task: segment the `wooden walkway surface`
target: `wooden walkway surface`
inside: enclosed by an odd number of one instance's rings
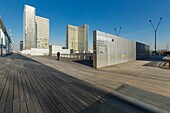
[[[0,113],[68,113],[72,113],[79,112],[98,100],[98,99],[106,94],[106,92],[98,89],[91,85],[70,76],[54,69],[20,55],[14,54],[0,59]]]

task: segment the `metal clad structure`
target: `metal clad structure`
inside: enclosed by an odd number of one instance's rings
[[[94,31],[93,34],[93,47],[94,51],[93,62],[93,67],[98,68],[99,68],[112,65],[136,60],[136,42],[116,36],[106,33],[99,31]]]
[[[142,59],[147,58],[150,56],[150,52],[149,45],[144,44],[137,42],[136,43],[136,55],[137,53],[136,59],[138,60]]]

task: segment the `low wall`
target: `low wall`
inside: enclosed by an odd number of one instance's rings
[[[23,50],[22,49],[21,54],[26,54],[29,55],[27,54],[31,55],[31,50]]]
[[[25,50],[21,51],[21,54],[24,54],[34,56],[39,56],[48,55],[49,53],[49,49],[41,49],[35,48],[31,48],[31,50]]]
[[[49,48],[49,55],[52,56],[56,56],[57,52],[60,52],[60,54],[70,54],[70,49],[62,49],[62,46],[56,45],[50,45]]]
[[[35,48],[31,48],[31,55],[34,56],[42,56],[46,54],[49,54],[49,49],[41,49]]]

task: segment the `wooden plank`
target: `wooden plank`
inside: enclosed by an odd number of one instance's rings
[[[54,78],[52,79],[55,79],[56,82],[59,82],[64,83],[63,85],[66,87],[71,91],[74,91],[76,95],[77,94],[79,97],[83,97],[84,101],[88,103],[89,104],[90,104],[95,101],[99,99],[98,98],[97,99],[95,93],[88,93],[90,92],[86,89],[82,88],[77,85],[74,85],[79,83],[74,82],[70,82],[70,80],[67,80],[65,77],[65,75],[62,76],[64,76],[63,78],[60,74],[54,75],[53,75]],[[67,84],[69,85],[64,85],[65,84]],[[59,80],[59,81],[56,80],[60,79]]]
[[[11,57],[16,58],[12,60],[12,64],[10,60],[8,64],[8,66],[12,66],[14,70],[10,70],[10,76],[12,80],[7,80],[11,83],[8,85],[3,84],[7,90],[9,86],[11,91],[12,88],[12,94],[11,92],[8,96],[8,100],[6,100],[10,106],[6,107],[6,112],[10,112],[17,113],[21,112],[22,113],[40,113],[38,112],[47,113],[72,113],[79,112],[91,104],[98,99],[97,95],[101,95],[100,91],[96,90],[90,91],[93,87],[91,89],[91,86],[81,81],[81,82],[77,79],[69,77],[68,75],[55,70],[47,66],[34,62],[31,61],[25,57],[20,57],[16,55]],[[3,94],[3,98],[5,98],[4,93]],[[17,58],[22,59],[23,60],[17,60],[19,59]],[[56,75],[57,72],[60,75]],[[20,66],[22,63],[23,67]],[[3,78],[4,80],[8,78]],[[81,86],[76,86],[78,84]],[[12,109],[7,109],[7,108],[11,108]]]
[[[50,77],[49,78],[49,79],[53,86],[51,87],[59,89],[55,91],[58,92],[56,91],[63,93],[60,95],[65,95],[66,97],[70,99],[70,101],[71,101],[75,104],[81,109],[83,109],[88,106],[90,105],[87,103],[82,99],[76,95],[77,93],[72,91],[72,90],[65,87],[64,83],[62,84],[61,82],[55,81],[57,80]]]
[[[82,85],[81,86],[85,86],[80,88],[84,88],[87,89],[91,92],[92,92],[93,95],[94,93],[100,95],[105,95],[106,93],[107,92],[100,90],[102,89],[98,89],[94,87],[93,87],[89,84],[83,81],[70,76],[66,74],[59,71],[57,71],[51,68],[52,69],[48,72],[51,72],[52,70],[52,72],[57,74],[57,77],[61,77],[65,79],[63,80],[67,80],[67,82],[69,82],[73,84],[76,83],[75,86],[79,87],[81,83]],[[90,85],[90,87],[86,87],[89,86]],[[47,65],[46,67],[48,67]]]
[[[48,79],[46,76],[45,79],[41,78],[38,79],[43,81],[41,82],[43,82],[45,87],[50,90],[51,90],[54,95],[54,97],[55,95],[57,99],[60,97],[62,99],[58,100],[62,103],[60,104],[63,104],[64,107],[67,107],[67,110],[68,108],[70,113],[72,108],[75,112],[79,112],[80,110],[73,102],[68,99],[70,98],[68,98],[63,94],[65,93],[60,93],[64,91],[58,90],[58,88],[62,86],[57,87],[53,87],[53,82],[52,81],[48,81]],[[47,75],[39,72],[40,73],[39,77],[42,76],[43,76],[43,77]],[[71,110],[70,108],[71,106]]]
[[[36,86],[34,80],[34,78],[32,79],[31,80],[29,75],[28,77],[30,80],[32,85],[35,87],[33,87],[36,94],[41,105],[44,112],[47,113],[51,113],[51,111],[49,107],[48,103],[45,102],[45,100],[42,95],[40,91],[39,90],[39,86]]]
[[[24,68],[25,72],[26,73],[28,73],[24,75],[23,78],[24,78],[26,83],[27,83],[27,85],[30,95],[31,98],[35,109],[37,113],[43,113],[43,110],[38,100],[34,90],[33,89],[32,83],[31,85],[29,79],[28,81],[28,76],[30,76],[26,68]]]
[[[47,94],[46,94],[39,83],[36,81],[34,75],[33,77],[34,74],[30,72],[33,72],[33,70],[30,70],[27,68],[29,71],[27,72],[31,73],[29,77],[30,81],[32,81],[32,84],[34,84],[34,88],[38,88],[34,90],[39,92],[36,92],[36,94],[40,96],[37,97],[42,97],[38,99],[42,102],[42,101],[46,102],[43,104],[43,109],[45,106],[46,109],[45,110],[51,109],[50,110],[50,112],[56,113],[59,112],[55,106],[54,105],[51,99],[52,98],[49,98],[50,91],[49,93],[49,90]]]
[[[73,89],[75,88],[71,87],[66,87],[71,85],[69,84],[64,83],[66,82],[61,82],[61,80],[59,80],[50,76],[50,77],[47,78],[51,81],[52,84],[53,82],[54,88],[56,87],[59,91],[60,92],[64,93],[62,94],[68,97],[72,101],[76,104],[77,104],[77,106],[81,109],[83,109],[85,107],[90,106],[88,105],[92,102],[89,102],[85,101],[85,98],[81,98],[84,96],[78,94],[81,93],[81,90],[77,90],[76,93]]]
[[[6,73],[9,73],[8,68],[5,68],[4,66],[4,71],[2,75],[1,73],[1,78],[2,76],[0,83],[0,100],[1,100],[4,89],[4,88],[6,84],[6,82],[8,78],[9,74]],[[6,67],[7,67],[7,66],[6,65]]]
[[[62,85],[59,86],[67,86],[67,88],[71,91],[77,91],[74,93],[80,97],[84,97],[82,98],[86,100],[84,101],[90,104],[95,101],[97,101],[93,98],[96,97],[90,94],[87,94],[89,93],[81,89],[76,86],[73,85],[72,82],[70,84],[70,79],[66,79],[64,75],[62,74],[63,75],[57,74],[57,76],[52,73],[45,73],[50,75],[50,77],[48,76],[46,76],[50,78],[48,79],[54,80],[54,82],[58,83],[59,81]],[[45,66],[43,66],[47,69],[45,70],[49,69]],[[39,71],[40,74],[42,71]],[[41,69],[44,70],[46,69]],[[56,70],[55,72],[57,72]],[[62,77],[59,77],[60,76]],[[56,78],[53,78],[54,77]],[[86,99],[87,98],[89,99]]]
[[[80,91],[79,91],[80,89],[78,90],[78,89],[76,89],[78,91],[76,92],[76,96],[78,92],[79,94],[86,94],[87,92],[84,91],[83,93],[80,93]],[[58,79],[60,79],[60,78],[54,78],[54,81],[56,81],[57,84],[59,82]],[[93,99],[95,101],[89,102],[89,104],[93,102],[96,101],[94,98],[92,98],[88,100],[92,100]],[[63,80],[62,83],[64,84],[62,86],[65,86],[66,83]],[[87,95],[84,95],[83,99],[87,98]],[[43,66],[43,67],[45,67],[46,69],[42,69],[42,70],[47,70],[47,67],[46,66]],[[71,81],[67,79],[63,79],[67,81]],[[69,88],[72,91],[72,90],[76,90],[74,89],[75,87],[73,89]],[[66,85],[70,86],[70,83]],[[82,95],[79,95],[79,97],[82,97]],[[41,73],[42,74],[41,72],[43,71],[40,71],[38,73]],[[39,67],[40,69],[42,66]],[[35,67],[32,67],[35,68]],[[92,96],[95,97],[95,96]],[[50,76],[51,77],[51,76]],[[76,87],[77,88],[77,87]]]
[[[23,76],[27,76],[26,75],[24,68],[22,68],[21,73],[21,77],[20,75],[22,82],[24,94],[24,99],[25,97],[27,105],[27,109],[29,113],[36,113],[35,107],[33,106],[33,102],[28,89],[26,81]]]
[[[44,77],[44,73],[43,75],[42,71],[39,71],[37,70],[41,77],[41,74],[44,78],[46,82],[47,81],[47,77],[49,77],[49,75],[46,77]],[[57,87],[61,87],[62,86],[63,88],[65,85],[64,86],[65,82],[61,82],[64,84],[60,84],[60,86],[57,86],[56,85],[56,89],[59,89]],[[56,78],[54,79],[53,77],[52,80],[56,81],[57,84],[60,80],[58,82]],[[52,81],[48,82],[52,84],[55,82]],[[63,90],[62,93],[63,91],[63,96],[65,94]],[[61,92],[61,91],[62,90],[58,91]],[[42,70],[44,70],[43,68]],[[34,67],[33,66],[33,68],[34,68]],[[39,66],[39,68],[40,68],[40,67]],[[45,74],[46,76],[46,73]],[[51,76],[50,77],[51,79]],[[51,84],[49,84],[49,85],[50,85]],[[69,85],[68,84],[68,86],[69,86]]]
[[[13,109],[13,100],[14,86],[13,88],[14,84],[14,75],[15,77],[14,72],[14,66],[12,65],[11,69],[10,67],[10,71],[9,75],[11,76],[11,80],[10,81],[9,80],[10,84],[8,92],[7,100],[6,104],[5,113],[11,113]]]
[[[2,84],[4,76],[4,75],[6,72],[7,68],[5,68],[6,64],[4,63],[3,65],[1,61],[0,70],[0,86],[4,85]]]
[[[32,76],[30,77],[34,78],[32,80],[36,81],[33,83],[36,83],[36,86],[40,86],[41,88],[42,95],[43,93],[44,95],[49,97],[51,101],[50,103],[48,102],[50,101],[46,100],[50,106],[50,104],[54,104],[56,107],[55,109],[59,108],[57,109],[62,113],[67,113],[67,111],[63,108],[59,102],[54,96],[49,89],[45,89],[47,88],[42,85],[46,83],[44,83],[39,80],[40,79],[36,77],[40,75],[38,75],[35,73],[36,72],[31,69],[33,71],[28,71],[30,72]]]
[[[11,79],[11,76],[9,74],[9,68],[10,68],[9,66],[7,73],[5,74],[6,78],[5,76],[6,80],[3,91],[0,102],[0,113],[4,113],[5,111],[6,104],[8,92]]]
[[[13,106],[13,113],[19,113],[20,111],[19,104],[20,106],[19,101],[19,87],[18,84],[19,86],[18,81],[18,72],[17,74],[18,70],[15,66],[14,68],[14,93]]]
[[[19,68],[18,71],[18,75],[19,89],[19,98],[20,108],[20,112],[23,113],[28,113],[27,103],[26,102],[26,98],[24,92],[23,86],[22,83],[23,85],[21,77],[22,75],[21,68]]]

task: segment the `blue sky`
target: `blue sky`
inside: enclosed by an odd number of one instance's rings
[[[163,18],[158,30],[157,35],[158,48],[163,49],[166,47],[165,44],[166,42],[170,41],[170,0],[0,0],[0,14],[7,28],[12,30],[13,39],[15,43],[19,44],[19,41],[23,39],[23,17],[24,3],[36,7],[36,14],[50,19],[50,44],[56,44],[65,45],[66,33],[66,24],[72,24],[78,26],[85,24],[89,24],[89,39],[90,47],[92,47],[92,31],[96,30],[100,30],[108,33],[115,34],[114,28],[122,27],[122,32],[121,30],[120,36],[126,38],[137,41],[143,42],[151,45],[152,49],[154,45],[154,32],[149,22],[150,18],[155,26],[159,23],[159,18],[161,17]]]

